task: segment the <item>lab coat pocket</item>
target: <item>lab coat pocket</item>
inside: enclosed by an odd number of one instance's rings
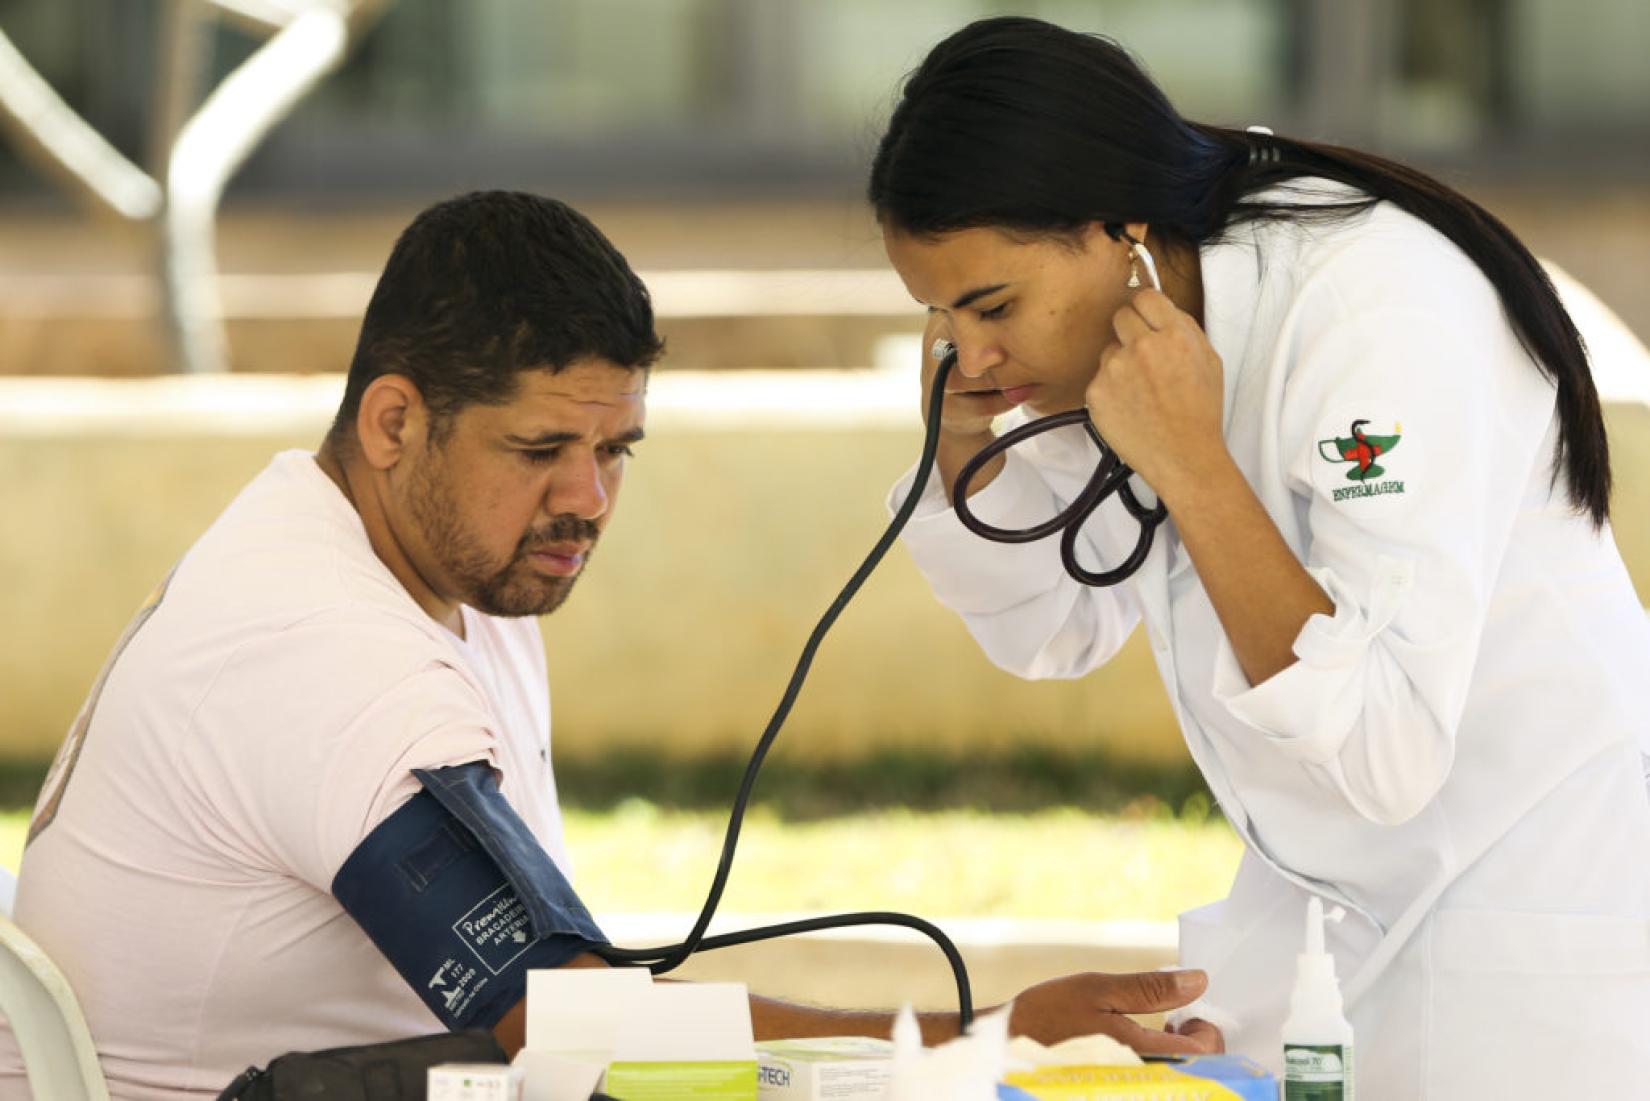
[[[1227,901],[1223,899],[1181,913],[1178,920],[1179,938],[1179,959],[1181,967],[1208,968],[1224,960],[1230,949],[1233,936],[1226,919]]]
[[[1231,952],[1232,933],[1225,921],[1228,900],[1221,900],[1207,905],[1183,912],[1179,916],[1179,967],[1206,970],[1213,981]],[[1213,997],[1211,991],[1187,1005],[1168,1014],[1166,1021],[1172,1028],[1194,1018],[1208,1020],[1229,1037],[1238,1023]]]
[[[1282,1072],[1278,1030],[1282,1020],[1275,977],[1292,967],[1298,943],[1293,936],[1277,937],[1279,911],[1294,909],[1300,896],[1291,884],[1278,889],[1278,881],[1257,865],[1247,874],[1241,869],[1230,898],[1180,914],[1180,966],[1205,969],[1211,981],[1207,993],[1170,1021],[1199,1016],[1214,1023],[1224,1034],[1227,1050],[1251,1056],[1276,1072]],[[1256,876],[1265,877],[1266,892],[1257,898],[1250,893]]]
[[[1491,910],[1453,910],[1436,913],[1427,938],[1431,988],[1425,1044],[1427,1098],[1650,1097],[1650,920],[1618,915],[1547,914]]]

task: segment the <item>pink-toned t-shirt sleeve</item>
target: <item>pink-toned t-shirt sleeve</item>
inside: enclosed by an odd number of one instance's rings
[[[421,789],[413,769],[433,769],[481,760],[499,768],[495,719],[480,689],[455,661],[445,660],[438,644],[422,645],[417,637],[374,637],[376,632],[317,627],[287,633],[281,645],[253,647],[230,662],[201,711],[196,729],[215,732],[210,744],[193,737],[179,767],[195,788],[203,811],[238,858],[266,864],[327,892],[339,867],[375,827]]]
[[[310,870],[306,878],[316,886],[329,887],[338,868],[377,825],[422,789],[414,769],[435,769],[483,760],[500,771],[494,718],[473,683],[452,665],[431,664],[392,687],[340,732],[338,750],[316,792],[313,829],[299,835],[313,845],[313,852],[300,855]]]

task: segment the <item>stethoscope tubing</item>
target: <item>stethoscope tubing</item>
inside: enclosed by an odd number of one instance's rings
[[[1157,527],[1167,518],[1167,510],[1160,502],[1148,508],[1139,499],[1129,482],[1135,472],[1121,461],[1099,434],[1086,409],[1075,409],[1037,419],[1011,429],[981,449],[960,468],[952,489],[953,509],[962,524],[977,535],[994,542],[1013,544],[1034,542],[1061,532],[1061,560],[1068,574],[1081,583],[1095,587],[1110,587],[1128,579],[1141,568],[1150,552]],[[1025,441],[1043,433],[1081,424],[1102,456],[1092,476],[1071,504],[1043,523],[1022,529],[1001,528],[978,518],[968,503],[970,485],[987,464]],[[1128,513],[1140,524],[1134,547],[1120,564],[1107,570],[1088,570],[1077,559],[1077,538],[1088,518],[1112,495],[1117,495]],[[951,346],[938,366],[933,385],[941,391],[957,360],[957,350]]]
[[[703,907],[686,937],[676,944],[634,949],[602,944],[591,952],[614,966],[646,966],[655,976],[673,971],[696,952],[744,944],[806,932],[868,924],[895,925],[926,935],[940,948],[951,968],[957,991],[960,1030],[966,1034],[974,1018],[973,994],[966,965],[956,945],[937,925],[912,915],[886,912],[865,912],[824,916],[712,936],[706,933],[718,908],[731,871],[745,814],[762,764],[780,732],[805,681],[813,659],[827,632],[893,545],[915,511],[936,463],[944,391],[936,386],[930,398],[924,442],[911,488],[880,538],[817,623],[804,646],[775,711],[758,740],[734,798],[716,870]]]

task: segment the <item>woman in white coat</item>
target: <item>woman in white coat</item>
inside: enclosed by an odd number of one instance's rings
[[[959,357],[946,385],[937,468],[904,539],[940,599],[959,612],[992,660],[1023,677],[1078,677],[1108,659],[1143,620],[1190,751],[1247,849],[1229,899],[1182,919],[1182,961],[1211,973],[1207,1007],[1233,1049],[1275,1066],[1307,898],[1315,894],[1348,912],[1328,933],[1356,1036],[1357,1087],[1363,1099],[1650,1096],[1650,815],[1638,745],[1650,717],[1650,631],[1609,532],[1609,460],[1598,401],[1578,334],[1530,253],[1490,214],[1423,174],[1357,151],[1187,122],[1115,43],[1012,17],[978,22],[939,44],[907,82],[876,155],[869,188],[894,268],[932,316],[927,338],[953,341]],[[974,536],[951,507],[958,470],[993,439],[993,423],[1080,408],[1169,515],[1139,573],[1115,587],[1090,587],[1068,576],[1055,539],[1006,546]],[[1072,502],[1098,455],[1079,424],[1036,437],[987,464],[967,489],[971,512],[998,527],[1031,528]],[[1082,526],[1076,552],[1089,571],[1117,565],[1134,544],[1138,525],[1114,496]],[[1162,277],[1161,293],[1140,278],[1148,252]]]

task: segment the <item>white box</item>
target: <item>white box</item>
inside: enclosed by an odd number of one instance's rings
[[[521,1075],[505,1064],[468,1064],[448,1063],[431,1067],[427,1073],[427,1101],[520,1101]]]
[[[646,968],[535,969],[528,973],[526,1044],[514,1062],[525,1074],[524,1101],[586,1101],[599,1083],[606,1092],[635,1100],[687,1096],[680,1087],[690,1080],[702,1101],[756,1101],[756,1067],[748,992],[742,983],[655,983]]]
[[[765,1041],[757,1044],[759,1101],[849,1101],[861,1098],[882,1098],[891,1079],[893,1044],[888,1040],[851,1036]]]

